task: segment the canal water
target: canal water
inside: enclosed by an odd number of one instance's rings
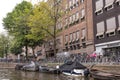
[[[0,69],[0,80],[87,80],[85,79],[82,77],[72,77],[61,74],[59,75],[49,74],[36,72],[32,72],[18,71],[17,69],[17,71],[13,69]],[[88,80],[90,79],[86,79]]]

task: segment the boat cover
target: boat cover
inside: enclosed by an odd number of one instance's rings
[[[69,61],[59,67],[60,71],[70,71],[74,69],[86,69],[86,67],[77,61]]]

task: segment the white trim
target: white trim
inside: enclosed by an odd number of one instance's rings
[[[116,40],[118,41],[107,42],[98,44],[95,44],[96,47],[101,46],[108,44],[119,43],[120,41],[120,40]]]

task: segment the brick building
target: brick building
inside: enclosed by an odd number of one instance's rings
[[[95,33],[94,35],[95,39],[94,37],[96,52],[99,53],[104,54],[109,56],[110,55],[116,55],[116,56],[120,55],[120,0],[93,0],[93,13],[94,17],[93,15],[94,21],[93,20],[94,24],[94,33]]]
[[[57,29],[61,30],[60,31],[58,35],[57,33],[56,43],[57,41],[57,52],[61,52],[65,51],[70,52],[75,54],[76,53],[85,53],[89,54],[94,52],[94,43],[93,39],[94,41],[93,34],[93,18],[92,11],[93,13],[92,8],[92,0],[58,0],[58,3],[61,4],[62,8],[63,12],[64,10],[64,15],[60,18],[57,25]],[[48,42],[45,43],[45,51],[48,56],[51,56],[53,52],[53,43],[51,39],[48,39]]]

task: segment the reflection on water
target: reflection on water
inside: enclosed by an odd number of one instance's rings
[[[48,74],[36,72],[30,72],[20,71],[16,71],[13,69],[0,69],[0,80],[84,80],[84,78],[82,77],[76,77],[78,78],[63,75],[60,75]]]

